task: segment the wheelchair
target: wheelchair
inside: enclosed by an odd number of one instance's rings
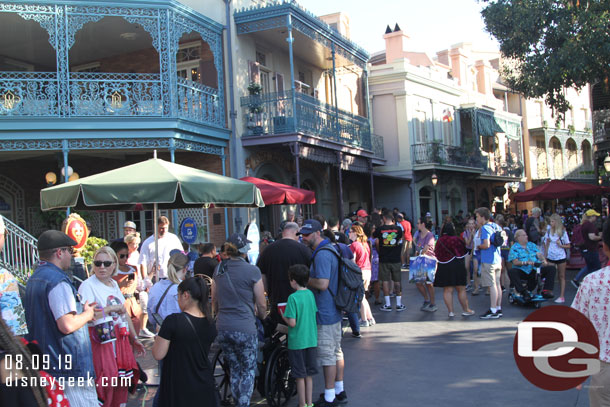
[[[291,368],[288,356],[287,341],[287,326],[280,324],[275,324],[268,318],[263,321],[264,340],[259,342],[259,350],[255,383],[255,388],[262,397],[267,399],[268,405],[272,407],[285,406],[290,399],[297,393],[296,381],[290,374]],[[223,357],[220,347],[214,355],[212,362],[214,378],[220,394],[221,405],[226,406],[233,405],[230,383],[230,372],[228,364]]]
[[[511,287],[508,297],[508,302],[513,305],[532,306],[537,309],[541,307],[543,302],[549,301],[550,298],[544,297],[542,293],[544,284],[544,280],[541,276],[541,270],[542,262],[537,262],[533,264],[536,271],[533,278],[535,281],[535,286],[531,289],[528,288],[529,281],[527,280],[522,281],[524,289],[532,292],[529,299],[517,291],[515,287]]]

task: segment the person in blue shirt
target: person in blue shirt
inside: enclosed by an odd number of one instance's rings
[[[500,281],[502,265],[501,248],[491,244],[492,239],[495,232],[501,230],[491,219],[491,213],[488,208],[482,207],[475,210],[476,223],[481,227],[481,243],[478,247],[481,251],[481,287],[490,287],[490,309],[479,317],[482,319],[497,319],[502,316],[501,306],[502,294],[501,282]]]
[[[305,244],[309,246],[314,252],[310,270],[310,278],[307,286],[313,291],[318,311],[317,315],[318,355],[319,364],[323,367],[323,371],[325,383],[325,389],[321,399],[314,403],[314,407],[333,407],[338,403],[343,404],[347,402],[347,397],[343,387],[344,358],[341,346],[341,325],[342,315],[335,305],[333,293],[337,293],[339,266],[336,249],[331,245],[330,250],[323,247],[331,244],[330,240],[322,238],[322,225],[316,219],[308,219],[299,231]]]
[[[544,256],[535,243],[528,241],[527,233],[522,229],[518,229],[514,235],[516,242],[511,248],[508,257],[508,261],[512,263],[512,268],[508,271],[511,282],[515,288],[523,297],[525,301],[531,300],[531,295],[530,291],[534,289],[536,284],[534,264],[538,262],[542,263],[541,273],[545,281],[542,293],[543,297],[552,299],[553,295],[552,291],[554,284],[555,270],[555,266],[549,265]],[[523,286],[523,280],[527,281],[527,287]]]

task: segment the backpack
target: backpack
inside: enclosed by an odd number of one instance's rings
[[[582,248],[585,244],[585,240],[582,231],[582,224],[578,224],[576,225],[575,225],[572,231],[572,243],[574,247],[578,248]]]
[[[332,252],[338,259],[339,268],[338,277],[338,283],[337,292],[333,296],[335,304],[338,309],[347,313],[355,313],[359,312],[362,301],[364,297],[364,287],[361,268],[352,260],[341,256],[338,251],[329,244],[319,249],[322,250],[327,250]],[[331,290],[331,295],[333,294]]]
[[[540,234],[535,225],[535,220],[533,217],[528,219],[526,222],[526,228],[527,228],[526,232],[528,236],[529,241],[537,244],[539,242],[540,238]]]
[[[494,223],[493,229],[495,229],[495,231],[490,237],[490,244],[496,247],[496,248],[501,247],[508,243],[508,237],[506,231],[502,229],[498,229],[498,225],[497,227]]]

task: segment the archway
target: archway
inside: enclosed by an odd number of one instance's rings
[[[551,158],[551,162],[550,164],[551,170],[549,175],[555,179],[559,179],[563,178],[563,157],[561,143],[556,137],[552,137],[549,141],[549,145]]]
[[[592,151],[590,142],[588,140],[584,140],[581,145],[582,153],[582,161],[583,169],[587,171],[589,171],[593,170],[592,159]]]
[[[568,164],[568,172],[572,173],[577,170],[578,164],[578,157],[577,146],[575,142],[572,138],[569,138],[566,143],[566,152]]]

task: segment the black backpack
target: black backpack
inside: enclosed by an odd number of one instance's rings
[[[502,247],[507,241],[508,243],[508,238],[507,234],[505,230],[501,229],[498,230],[498,227],[494,226],[495,231],[490,237],[490,244],[496,247]]]
[[[333,294],[331,290],[330,292],[333,296],[337,309],[350,313],[355,313],[359,312],[362,301],[364,297],[364,287],[361,268],[352,260],[341,256],[337,250],[329,244],[319,249],[322,250],[327,250],[332,252],[338,259],[339,268],[337,293]]]

